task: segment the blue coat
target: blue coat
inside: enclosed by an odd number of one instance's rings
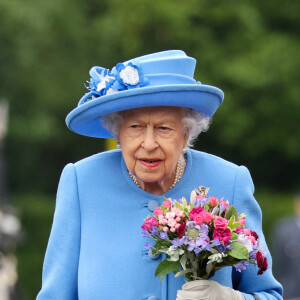
[[[58,188],[56,206],[53,224],[44,263],[42,288],[37,298],[39,300],[73,300],[77,299],[92,300],[98,299],[109,300],[115,299],[130,300],[174,300],[184,281],[183,277],[175,278],[173,274],[167,276],[162,283],[154,275],[157,264],[161,261],[161,257],[150,257],[144,246],[147,239],[141,236],[141,226],[145,217],[163,202],[162,196],[153,195],[140,189],[129,176],[121,151],[116,150],[94,155],[73,164],[68,164],[63,171]],[[188,200],[191,190],[202,185],[210,188],[210,195],[227,198],[238,210],[247,214],[246,223],[248,227],[257,232],[266,251],[269,252],[265,244],[261,223],[262,213],[253,196],[254,187],[248,170],[244,167],[240,167],[215,156],[194,150],[187,150],[187,164],[184,175],[178,184],[164,195],[176,199],[185,196]],[[250,293],[257,293],[261,299],[282,299],[282,288],[272,275],[271,267],[261,276],[256,275],[257,271],[252,265],[247,271],[239,273],[229,266],[219,270],[213,279],[224,285],[240,290],[246,299],[255,299]],[[268,259],[271,266],[271,259],[268,253]]]

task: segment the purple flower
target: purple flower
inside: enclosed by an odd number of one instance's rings
[[[197,254],[198,254],[203,250],[199,247],[195,247],[197,248],[194,248],[194,252]]]
[[[178,247],[182,245],[181,241],[179,240],[181,239],[173,239],[175,240],[171,240],[171,242],[174,247]]]
[[[209,242],[207,245],[202,248],[207,251],[211,251],[211,248],[212,246]]]
[[[221,244],[215,247],[221,252],[225,253],[226,249],[227,248],[223,245]]]
[[[171,202],[172,206],[176,206],[175,205],[176,202],[180,204],[182,204],[182,198],[177,199],[167,198],[168,201]]]
[[[226,210],[227,206],[226,206],[221,202],[224,201],[224,198],[221,198],[220,201],[220,208],[219,215],[220,215]]]
[[[212,211],[211,213],[212,215],[216,215],[217,214],[219,210],[218,206],[215,206]]]
[[[174,247],[179,247],[183,244],[182,243],[180,239],[175,239],[171,241],[171,242]]]
[[[240,272],[246,270],[247,266],[248,268],[249,262],[245,260],[242,260],[242,261],[234,265],[234,266],[236,270],[236,271]]]
[[[155,237],[158,237],[159,235],[159,231],[157,227],[155,225],[154,227],[153,225],[152,230],[150,230],[151,235]]]
[[[148,230],[144,229],[142,229],[141,235],[144,237],[151,237],[150,232],[149,234]]]
[[[196,200],[199,201],[200,206],[203,207],[209,202],[208,198],[204,198]]]
[[[205,205],[210,201],[206,198],[203,198],[197,197],[195,201],[194,202],[194,207],[204,207],[204,205]]]
[[[161,239],[165,240],[169,240],[169,238],[167,232],[163,232],[165,231],[161,232],[160,233],[159,235]]]
[[[149,244],[151,243],[146,242],[144,246],[147,250],[152,250],[153,249],[153,245]]]
[[[221,245],[221,244],[220,240],[216,238],[216,239],[213,240],[212,245],[212,246],[216,246]]]
[[[256,259],[256,251],[251,251],[249,254],[249,258],[252,259]]]
[[[193,221],[190,221],[186,223],[186,230],[184,235],[180,240],[182,244],[188,245],[188,249],[189,251],[193,251],[196,247],[202,247],[202,250],[209,242],[208,231],[208,227],[206,224],[198,225]]]
[[[232,250],[233,246],[230,244],[229,243],[226,247],[226,250]]]

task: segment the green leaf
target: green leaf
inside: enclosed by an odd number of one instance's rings
[[[157,268],[155,272],[155,277],[160,277],[160,281],[162,281],[163,277],[168,274],[172,272],[177,273],[179,270],[180,266],[180,262],[178,261],[169,261],[166,259],[162,261],[161,261],[157,267]]]
[[[204,207],[205,210],[208,211],[209,211],[209,205],[207,203]]]
[[[182,268],[185,269],[186,269],[187,256],[185,253],[180,259],[180,263]]]
[[[232,215],[227,225],[228,228],[232,231],[233,231],[240,226],[240,223],[239,222],[235,222],[235,217],[233,216]]]
[[[182,199],[183,207],[187,209],[187,201],[184,196],[183,198],[182,196]]]
[[[181,270],[183,271],[178,272],[175,274],[175,278],[176,278],[187,273],[191,273],[194,271],[191,269],[187,269],[185,270]]]
[[[238,212],[234,205],[233,205],[229,207],[225,215],[225,217],[228,221],[232,216],[236,219],[234,220],[238,220]]]
[[[231,232],[231,240],[234,240],[238,238],[238,234],[234,232]]]
[[[177,202],[175,202],[175,206],[179,209],[183,211],[184,210],[183,205]]]
[[[233,248],[227,252],[227,254],[235,258],[240,259],[244,259],[249,260],[249,254],[247,248],[243,245],[238,242],[233,242],[232,244]]]

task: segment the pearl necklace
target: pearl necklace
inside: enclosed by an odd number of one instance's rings
[[[179,182],[182,177],[184,172],[185,164],[186,160],[184,155],[181,155],[177,163],[176,170],[175,178],[173,183],[169,189],[170,190]],[[140,184],[139,184],[137,179],[135,175],[130,172],[129,171],[129,175],[136,185],[141,188]]]

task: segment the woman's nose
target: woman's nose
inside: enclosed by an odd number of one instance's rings
[[[157,148],[158,144],[156,143],[156,139],[154,129],[152,128],[146,128],[144,136],[144,142],[143,140],[142,146],[148,151],[152,151]]]

